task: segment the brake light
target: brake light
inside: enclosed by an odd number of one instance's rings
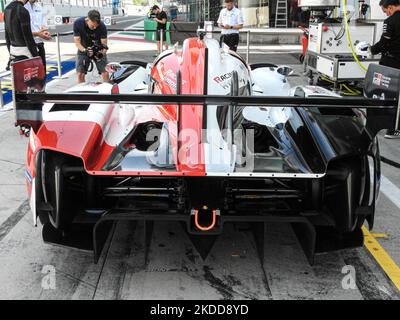
[[[119,94],[119,89],[118,84],[114,84],[111,91],[111,94]]]

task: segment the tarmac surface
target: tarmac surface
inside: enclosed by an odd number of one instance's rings
[[[26,197],[25,174],[25,159],[28,139],[19,135],[13,124],[14,118],[13,110],[0,112],[0,299],[244,299],[399,299],[400,293],[383,269],[365,247],[317,255],[314,266],[309,264],[290,225],[281,223],[267,224],[265,232],[264,258],[260,259],[252,233],[246,226],[227,225],[206,259],[202,259],[179,224],[156,222],[153,230],[148,259],[144,257],[143,238],[144,226],[140,223],[116,224],[98,263],[93,264],[93,253],[44,244],[41,237],[41,225],[35,228],[32,224],[32,217]],[[400,169],[383,162],[382,169],[383,175],[381,193],[377,208],[373,233],[377,234],[376,239],[395,264],[400,265]],[[278,53],[270,53],[283,48],[275,48],[251,51],[250,62],[268,62],[289,65],[295,69],[295,74],[289,78],[292,85],[306,84],[297,57],[298,53],[290,48]],[[136,43],[127,44],[120,41],[110,42],[109,61],[120,61],[132,58],[152,62],[156,44]],[[396,162],[400,162],[400,140],[387,140],[380,137],[381,154],[386,158]],[[62,92],[76,83],[75,74],[71,71],[66,79],[53,81],[48,87],[48,92]],[[75,50],[69,43],[63,43],[63,59],[69,59]],[[88,75],[88,80],[98,80],[97,74]]]

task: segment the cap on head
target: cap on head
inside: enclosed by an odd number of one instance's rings
[[[95,23],[100,24],[101,20],[101,16],[99,12],[100,11],[94,10],[90,10],[88,13],[88,19],[92,21],[93,22],[97,22]]]
[[[153,11],[159,9],[160,9],[158,5],[153,5],[153,8],[152,6],[151,11]]]

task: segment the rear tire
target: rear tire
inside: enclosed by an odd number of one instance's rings
[[[364,193],[362,203],[363,206],[368,206],[370,202],[373,199],[370,199],[370,194],[371,182],[373,182],[375,178],[371,176],[371,174],[375,174],[375,172],[370,170],[368,159],[367,155],[363,160],[364,162],[363,167],[364,165],[365,174]],[[361,228],[366,220],[368,216],[366,215],[359,215],[355,218],[357,218],[356,227]]]

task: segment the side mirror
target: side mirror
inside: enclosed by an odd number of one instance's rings
[[[109,73],[114,73],[118,71],[122,68],[121,64],[116,62],[111,62],[106,65],[105,70]]]
[[[287,77],[293,74],[294,70],[291,67],[287,66],[279,66],[277,70],[278,73],[286,77]]]

